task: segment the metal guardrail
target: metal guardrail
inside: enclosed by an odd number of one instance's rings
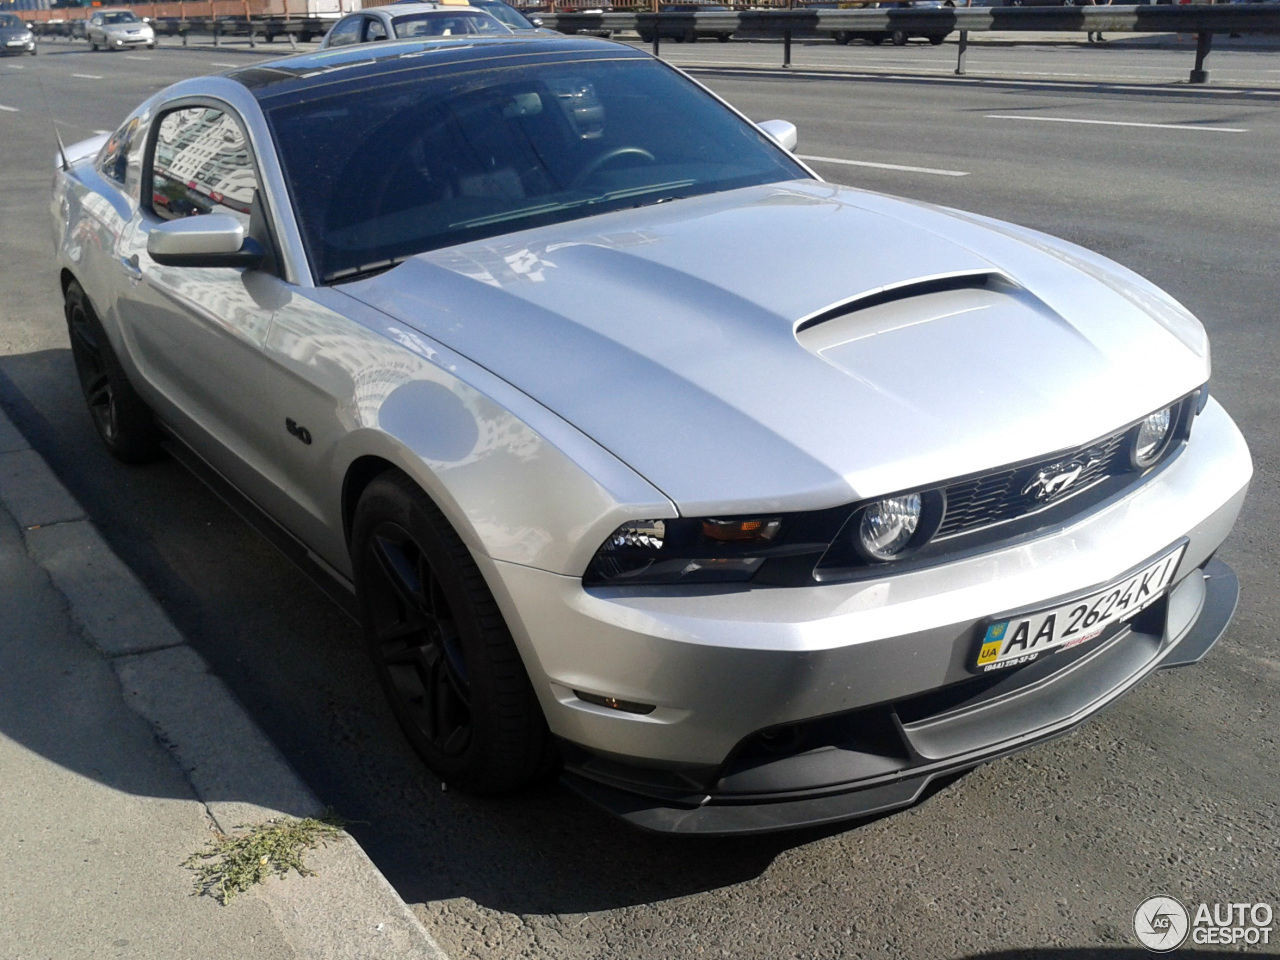
[[[897,31],[935,37],[960,32],[960,51],[956,73],[964,74],[968,32],[1136,32],[1193,34],[1197,36],[1196,64],[1190,75],[1190,83],[1207,83],[1208,74],[1203,65],[1215,33],[1280,33],[1280,4],[1189,4],[1112,6],[897,8],[855,9],[799,8],[787,10],[760,10],[641,13],[623,12],[539,14],[545,26],[565,33],[635,31],[651,38],[656,55],[664,35],[732,34],[743,37],[780,37],[784,40],[783,65],[789,67],[791,39],[844,33],[863,34],[891,34]]]
[[[1193,34],[1197,37],[1196,62],[1189,79],[1193,83],[1208,82],[1204,64],[1215,33],[1280,33],[1280,4],[1183,5],[909,8],[843,9],[813,8],[659,12],[538,13],[545,26],[567,34],[634,31],[651,40],[656,55],[662,39],[681,35],[711,35],[782,38],[784,67],[791,66],[791,39],[848,34],[891,34],[898,31],[937,38],[960,32],[957,74],[964,74],[969,32],[1139,32]],[[334,17],[263,16],[159,17],[153,22],[158,33],[187,39],[188,34],[212,35],[216,45],[223,36],[248,37],[251,45],[283,35],[291,42],[319,37],[333,24]],[[33,27],[42,35],[71,36],[71,22],[34,22]]]

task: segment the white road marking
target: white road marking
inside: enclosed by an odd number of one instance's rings
[[[91,80],[100,80],[104,78],[99,75],[95,75],[75,73],[71,75],[76,78]]]
[[[147,62],[151,61],[154,58],[145,56],[140,56],[126,55],[124,59]]]
[[[970,175],[965,171],[960,171],[883,163],[804,155],[796,155],[800,160],[843,165],[847,165],[908,172],[921,173],[945,176],[960,177]]]
[[[1247,128],[1212,126],[1204,126],[1189,124],[1170,124],[1100,120],[1019,115],[985,115],[989,119],[998,119],[1100,125],[1181,130],[1186,131],[1201,131],[1227,133],[1239,133],[1248,132]]]
[[[17,108],[11,107],[6,105],[0,104],[0,111],[11,112],[20,112]]]
[[[7,66],[11,69],[21,70],[26,68],[24,66],[17,64],[8,64]]]
[[[98,129],[93,131],[95,135],[103,135],[110,134],[112,131],[103,129]]]
[[[237,67],[241,65],[240,63],[224,62],[209,62],[211,66],[224,67]]]

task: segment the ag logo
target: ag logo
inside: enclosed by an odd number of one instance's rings
[[[1160,953],[1169,952],[1181,946],[1186,939],[1189,928],[1189,916],[1183,905],[1176,899],[1166,896],[1152,896],[1139,905],[1134,916],[1134,927],[1137,938],[1149,951]]]

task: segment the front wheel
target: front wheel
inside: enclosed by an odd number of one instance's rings
[[[891,41],[894,46],[903,46],[907,44],[908,40],[908,34],[904,31],[894,31],[891,37]]]
[[[945,41],[946,37],[934,35],[928,38],[931,45],[942,45]]]
[[[133,389],[98,319],[79,284],[72,280],[65,293],[65,312],[74,363],[84,396],[96,430],[103,444],[116,459],[126,463],[143,463],[154,459],[160,452],[159,436],[149,409]]]
[[[528,676],[501,613],[469,551],[433,502],[406,475],[393,471],[374,480],[359,499],[352,530],[352,557],[368,652],[393,711],[410,742],[427,766],[448,784],[474,794],[497,794],[521,788],[549,770],[553,755],[550,736]]]

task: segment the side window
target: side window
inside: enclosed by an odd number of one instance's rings
[[[189,107],[171,111],[160,118],[151,167],[151,209],[156,216],[168,220],[214,212],[235,215],[249,228],[250,213],[258,183],[246,137],[233,117],[217,108]]]
[[[98,161],[98,170],[104,176],[123,185],[126,181],[128,159],[139,124],[139,119],[133,118],[115,132],[104,146]]]
[[[367,17],[366,20],[363,40],[367,42],[386,40],[388,36],[386,29],[381,20],[375,17]]]
[[[327,40],[327,47],[335,47],[358,43],[360,39],[360,33],[364,17],[354,16],[341,21],[332,28]]]

